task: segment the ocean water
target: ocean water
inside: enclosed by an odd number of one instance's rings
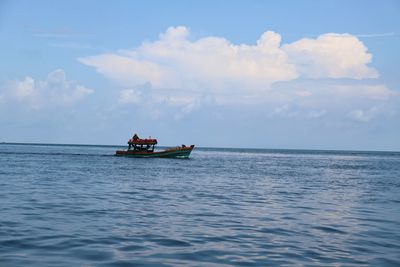
[[[0,266],[240,266],[400,266],[400,153],[382,152],[305,151],[293,150],[195,149],[189,160],[120,158],[112,155],[117,147],[87,146],[25,145],[0,144]]]

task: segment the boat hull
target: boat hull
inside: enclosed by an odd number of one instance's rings
[[[190,154],[194,147],[195,146],[191,146],[189,147],[181,147],[173,148],[162,151],[157,151],[153,152],[147,151],[122,150],[117,150],[115,155],[118,156],[134,157],[143,158],[189,158]]]

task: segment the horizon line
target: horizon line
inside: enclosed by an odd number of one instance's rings
[[[355,149],[357,150],[351,149],[330,149],[296,148],[262,148],[240,147],[209,147],[195,146],[196,148],[205,149],[225,149],[232,150],[236,149],[255,150],[269,150],[271,151],[276,150],[308,151],[343,152],[349,152],[349,153],[353,152],[374,153],[378,152],[389,153],[400,153],[400,151],[394,150],[363,150]],[[0,142],[0,145],[28,145],[41,146],[39,145],[46,146],[74,146],[79,147],[77,146],[96,147],[121,147],[127,145],[121,145],[99,144],[87,144],[65,143],[38,143],[32,142],[34,143],[28,142],[8,142],[2,141],[4,142]],[[165,148],[166,147],[173,147],[175,146],[162,145],[161,147]]]

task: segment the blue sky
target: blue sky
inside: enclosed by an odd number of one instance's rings
[[[157,136],[161,145],[192,144],[200,146],[375,150],[400,150],[400,82],[398,73],[400,68],[400,5],[398,1],[193,1],[117,1],[108,3],[99,1],[3,1],[0,6],[0,141],[58,143],[123,144],[134,131],[143,136]]]

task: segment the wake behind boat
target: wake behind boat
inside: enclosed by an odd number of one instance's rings
[[[178,147],[170,148],[165,150],[159,151],[155,151],[155,146],[158,144],[157,139],[147,138],[149,139],[141,139],[135,134],[128,142],[128,150],[117,150],[115,155],[118,156],[141,157],[147,158],[148,157],[173,158],[189,158],[190,154],[194,147],[194,145],[188,146],[183,145]]]

